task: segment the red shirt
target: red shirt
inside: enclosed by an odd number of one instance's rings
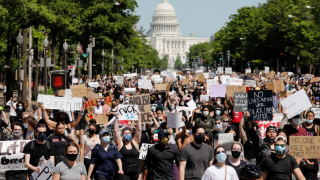
[[[286,133],[288,143],[289,145],[289,140],[290,138],[288,137],[293,136],[307,136],[307,132],[305,128],[304,128],[300,125],[297,129],[291,126],[293,125],[289,124],[286,124],[283,129],[284,129],[285,134]]]
[[[240,123],[242,116],[242,112],[234,112],[233,110],[232,115],[232,122],[235,123]]]

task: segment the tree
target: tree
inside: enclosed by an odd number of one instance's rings
[[[164,55],[162,59],[161,58],[161,63],[160,68],[161,70],[165,70],[168,69],[169,57],[168,55]]]
[[[183,66],[180,55],[178,55],[175,62],[175,68],[179,69],[177,70],[182,70],[183,68]]]

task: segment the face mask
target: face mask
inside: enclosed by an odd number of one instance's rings
[[[93,135],[95,132],[95,130],[93,129],[89,129],[89,134]]]
[[[181,103],[182,107],[184,104],[185,103]]]
[[[195,142],[199,144],[203,143],[205,140],[205,135],[196,135],[195,138]]]
[[[38,140],[40,141],[44,141],[46,138],[46,134],[44,133],[42,133],[38,135]]]
[[[300,119],[301,118],[294,118],[292,122],[293,122],[294,125],[299,125]]]
[[[222,124],[216,124],[215,127],[215,129],[221,129],[222,128]]]
[[[170,106],[171,110],[175,109],[175,106],[171,106],[171,108]]]
[[[217,101],[216,104],[219,105],[221,104],[221,101]]]
[[[226,153],[219,153],[217,156],[217,161],[221,162],[219,163],[224,163],[226,159]]]
[[[103,101],[101,101],[101,105],[104,105],[106,103]]]
[[[166,145],[168,142],[168,137],[163,137],[161,140],[161,144],[164,145]]]
[[[277,155],[281,156],[285,153],[286,147],[283,147],[283,148],[280,146],[275,146],[275,151]]]
[[[313,122],[313,120],[307,119],[306,122],[310,124],[314,123]]]
[[[21,110],[24,108],[22,106],[18,106],[18,109]]]
[[[125,134],[124,137],[125,142],[126,141],[130,141],[132,139],[132,135],[130,134]]]
[[[240,151],[231,151],[232,155],[232,157],[236,158],[236,159],[240,157],[241,153]]]
[[[66,153],[66,158],[71,161],[75,161],[77,158],[78,154],[70,154]]]
[[[27,129],[28,127],[28,125],[27,124],[23,124],[24,128]]]
[[[203,111],[203,115],[206,116],[210,115],[209,114],[209,111]]]
[[[225,127],[229,126],[229,124],[224,122],[222,125]]]
[[[109,143],[110,141],[110,136],[104,136],[102,139],[103,142],[105,143]]]
[[[16,138],[20,138],[22,134],[22,131],[18,130],[14,130],[13,132],[13,136]]]
[[[218,117],[219,116],[221,112],[220,110],[216,110],[215,113]]]
[[[200,101],[198,100],[194,101],[197,103]]]
[[[100,105],[102,103],[98,102],[97,105]]]

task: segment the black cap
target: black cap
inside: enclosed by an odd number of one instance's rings
[[[159,138],[160,138],[164,137],[170,134],[166,129],[162,129],[158,132]]]

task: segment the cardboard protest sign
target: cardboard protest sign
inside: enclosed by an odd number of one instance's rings
[[[226,86],[226,93],[228,97],[233,97],[234,95],[234,93],[246,93],[246,86],[245,86],[230,85]]]
[[[101,98],[103,97],[99,95],[92,92],[88,92],[87,94],[87,98],[91,99],[92,100],[100,98]]]
[[[48,160],[43,164],[42,164],[40,168],[41,168],[41,172],[39,174],[35,171],[31,174],[34,179],[35,180],[51,180],[53,177],[53,173],[54,167],[50,159]]]
[[[188,107],[192,109],[196,109],[197,108],[196,104],[192,98],[187,104]]]
[[[299,114],[312,106],[308,97],[305,91],[306,90],[300,90],[294,94],[280,101],[283,108],[287,111],[288,115],[288,119],[292,118],[293,117],[298,114]]]
[[[129,104],[138,105],[139,110],[141,114],[141,123],[144,124],[148,123],[152,121],[152,119],[148,114],[151,110],[150,95],[148,94],[143,94],[145,95],[140,95],[130,96],[128,97],[129,101]]]
[[[319,77],[315,77],[311,79],[310,82],[310,83],[319,82]]]
[[[109,116],[107,116],[104,114],[94,114],[91,116],[93,117],[91,118],[96,120],[96,124],[107,124],[109,121]],[[88,118],[86,115],[86,121],[89,122],[91,120],[89,116]]]
[[[70,86],[70,90],[72,91],[72,96],[75,97],[81,97],[81,98],[88,95],[87,94],[87,93],[85,84],[82,84],[78,85]]]
[[[150,147],[154,146],[154,144],[152,144],[142,143],[140,150],[139,158],[140,160],[144,160],[146,158],[148,150]],[[157,135],[156,133],[155,135]]]
[[[65,94],[65,90],[64,89],[60,89],[58,95],[58,96],[62,96],[62,98]]]
[[[200,95],[200,101],[204,101],[203,100],[207,102],[209,101],[209,95]]]
[[[0,172],[11,170],[27,170],[27,169],[24,164],[24,156],[25,154],[23,152],[24,146],[30,141],[28,140],[20,140],[16,141],[0,141],[1,153],[0,158],[1,156]]]
[[[234,103],[233,101],[234,110],[235,112],[239,112],[246,111],[248,107],[247,94],[248,93],[234,93]]]
[[[230,67],[226,68],[228,67],[225,68],[225,73],[228,74],[232,74],[232,68]]]
[[[314,112],[314,118],[319,119],[320,119],[320,108],[311,108],[311,111]]]
[[[320,137],[318,136],[290,136],[290,144],[289,148],[290,156],[291,154],[294,158],[301,159],[319,159],[320,157]]]
[[[229,80],[230,80],[230,76],[229,75],[227,76],[223,75],[222,77],[221,75],[221,84],[228,84]]]
[[[273,110],[273,100],[272,91],[270,90],[259,90],[261,91],[253,90],[249,90],[248,93],[248,110],[250,113],[250,117],[247,119],[256,121],[257,120],[272,120]]]
[[[243,85],[243,79],[231,78],[230,78],[227,83],[227,85],[236,85],[240,86]]]
[[[160,91],[164,90],[164,92],[167,88],[168,84],[155,84],[155,90],[159,90]]]
[[[65,110],[81,110],[82,104],[82,98],[63,97],[45,96],[44,96],[43,101],[43,105],[45,109]]]
[[[275,71],[269,71],[268,73],[268,77],[274,77],[275,73]]]
[[[99,83],[97,82],[89,82],[88,85],[90,87],[96,88],[99,87]]]
[[[273,92],[279,92],[284,91],[284,85],[283,80],[277,80],[279,81],[267,82],[267,89],[269,90],[273,90]]]
[[[288,76],[288,72],[282,72],[282,74],[284,77]]]
[[[209,86],[210,92],[210,97],[225,97],[226,91],[226,84],[220,84],[216,85],[211,85]]]
[[[138,120],[138,105],[131,105],[119,104],[118,109],[119,117],[118,115],[119,119],[120,120]]]
[[[169,91],[171,86],[171,81],[169,84],[168,83],[165,91],[169,92],[167,91]]]
[[[232,144],[234,143],[234,138],[232,133],[220,133],[222,134],[218,134],[218,141],[222,147],[223,146],[227,151],[231,151]]]
[[[288,97],[293,94],[293,91],[288,91],[284,90],[286,91],[280,91],[280,97],[284,98]]]
[[[184,78],[186,79],[183,79],[182,85],[185,85],[189,83],[189,78]]]
[[[92,92],[93,93],[94,92],[94,88],[87,88],[86,90],[87,94],[88,92]],[[86,96],[87,96],[87,95],[86,94]]]
[[[167,117],[167,124],[168,128],[179,128],[184,126],[185,125],[183,121],[182,120],[182,113],[172,113],[168,112],[166,113]]]
[[[281,113],[274,113],[273,116],[273,120],[257,121],[256,122],[258,123],[260,132],[262,138],[265,138],[266,131],[267,127],[271,126],[275,126],[278,127],[280,123],[283,118],[283,114]]]
[[[201,82],[205,82],[205,78],[203,74],[199,74],[198,77],[198,81]]]
[[[85,102],[84,108],[92,107],[96,105],[96,100],[98,99],[95,99],[86,101]],[[113,98],[113,96],[107,96],[109,97],[104,97],[105,105],[106,104],[110,107],[111,107]],[[103,97],[99,98],[102,99]]]

